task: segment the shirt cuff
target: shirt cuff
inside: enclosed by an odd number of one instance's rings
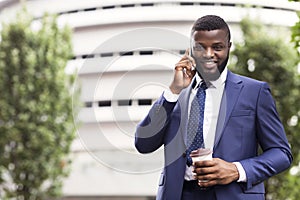
[[[166,100],[166,101],[171,102],[176,102],[178,100],[179,94],[174,94],[169,90],[165,90],[163,94],[163,95]]]
[[[238,170],[239,176],[239,180],[238,178],[237,182],[247,182],[247,179],[245,171],[242,165],[240,164],[242,163],[237,162],[233,162],[236,166]]]

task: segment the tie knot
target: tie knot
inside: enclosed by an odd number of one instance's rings
[[[204,90],[206,90],[208,88],[206,82],[203,81],[201,82],[199,87]]]

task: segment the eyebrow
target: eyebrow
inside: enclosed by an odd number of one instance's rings
[[[226,42],[222,43],[224,42],[216,42],[211,45],[226,45]],[[195,44],[199,44],[202,45],[205,44],[197,41],[196,41],[195,40]]]

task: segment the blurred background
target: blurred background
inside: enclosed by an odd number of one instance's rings
[[[193,21],[204,15],[211,14],[219,15],[228,22],[232,33],[233,48],[231,54],[230,67],[233,71],[269,82],[271,87],[290,142],[292,146],[295,159],[292,167],[283,174],[266,182],[267,190],[267,199],[299,199],[299,153],[298,138],[300,127],[298,119],[300,115],[299,98],[299,75],[300,71],[299,58],[299,21],[300,3],[295,1],[279,0],[114,0],[31,0],[24,1],[12,0],[2,0],[0,4],[1,38],[0,56],[5,63],[0,64],[2,89],[0,92],[8,90],[2,99],[0,120],[2,140],[2,152],[6,160],[0,160],[0,198],[7,199],[50,199],[53,195],[65,200],[117,200],[151,200],[155,197],[160,171],[163,166],[163,154],[162,150],[146,155],[139,155],[134,147],[134,133],[136,124],[145,116],[151,105],[169,85],[175,64],[189,46],[189,35]],[[53,64],[48,66],[59,73],[61,69],[64,75],[53,72],[49,82],[44,79],[31,80],[32,88],[37,88],[39,84],[53,85],[53,80],[72,77],[71,84],[67,87],[73,89],[68,98],[62,98],[59,91],[45,93],[46,97],[37,96],[32,106],[27,109],[28,116],[35,115],[32,110],[44,101],[46,106],[52,97],[54,104],[64,101],[69,105],[62,105],[58,111],[71,106],[65,111],[69,116],[68,121],[64,116],[61,121],[69,123],[68,126],[55,120],[55,124],[62,124],[63,130],[48,126],[36,134],[35,143],[43,145],[40,149],[31,144],[33,139],[29,139],[20,152],[26,152],[32,148],[34,153],[27,156],[32,159],[16,174],[19,165],[17,161],[28,157],[19,157],[12,153],[20,141],[24,141],[24,136],[35,132],[14,131],[16,138],[21,135],[22,140],[12,139],[3,135],[12,134],[13,130],[26,130],[16,126],[17,122],[12,120],[12,115],[18,111],[4,113],[3,107],[16,107],[15,103],[9,103],[12,99],[21,100],[23,96],[9,96],[16,93],[8,89],[16,79],[27,88],[25,94],[32,90],[24,77],[37,77],[37,69],[46,68],[48,62]],[[33,59],[29,63],[34,63],[30,73],[25,72],[25,61],[13,68],[15,58],[23,54],[13,54],[15,48],[22,48],[23,35],[8,25],[14,23],[21,27],[25,35],[32,30],[25,52],[33,51],[27,58]],[[56,168],[58,164],[49,165],[52,155],[60,158],[57,162],[62,170],[45,176],[38,184],[31,186],[38,175],[45,164],[45,175],[49,172],[49,168]],[[54,149],[66,148],[61,154],[49,153],[49,158],[42,160],[37,159],[48,146]],[[45,131],[49,131],[48,138],[56,132],[60,135],[69,134],[69,139],[43,140]],[[34,41],[42,41],[46,54],[39,50],[41,46],[30,46]],[[48,27],[46,16],[56,15]],[[35,176],[30,174],[29,170],[38,165]],[[53,190],[49,179],[59,181]],[[4,42],[10,40],[15,43],[7,53],[9,45]],[[50,62],[34,61],[44,57]],[[55,56],[66,60],[59,63]],[[43,115],[41,119],[46,123],[48,118]],[[55,53],[51,54],[46,50],[52,48]],[[48,110],[55,110],[56,106],[50,106]],[[18,13],[25,13],[17,17]]]

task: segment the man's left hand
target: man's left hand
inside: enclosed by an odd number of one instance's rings
[[[211,187],[215,185],[223,185],[228,184],[239,179],[239,175],[238,170],[235,164],[230,162],[227,162],[221,159],[217,158],[213,158],[212,160],[199,161],[194,163],[195,170],[194,168],[195,177],[198,181],[199,186],[204,187]]]

